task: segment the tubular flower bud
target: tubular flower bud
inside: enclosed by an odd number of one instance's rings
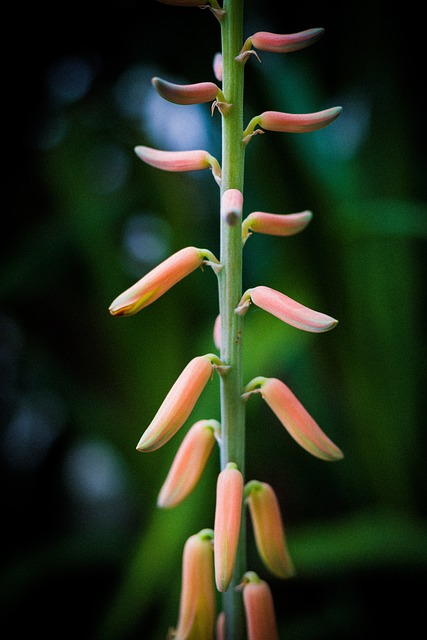
[[[312,219],[312,212],[307,210],[298,213],[288,214],[276,214],[256,211],[249,214],[242,223],[242,239],[244,244],[253,231],[264,234],[279,236],[290,236],[298,233],[304,229]]]
[[[193,358],[184,369],[170,390],[152,421],[142,436],[136,448],[143,452],[150,452],[159,448],[172,438],[188,418],[204,388],[212,375],[214,362],[219,361],[216,355],[207,354]]]
[[[229,463],[226,468],[221,471],[218,477],[216,495],[216,505],[214,525],[214,555],[215,577],[217,588],[221,593],[227,590],[233,574],[240,531],[243,495],[243,476],[234,463]]]
[[[214,55],[213,64],[213,70],[215,77],[218,81],[218,82],[222,82],[223,74],[223,60],[222,53],[218,52]]]
[[[245,42],[240,53],[235,59],[239,61],[245,61],[250,54],[255,52],[250,51],[252,46],[262,51],[277,53],[286,53],[296,51],[304,48],[316,42],[324,33],[324,28],[313,28],[301,32],[290,34],[278,34],[265,31],[257,32],[248,38]]]
[[[228,189],[223,193],[221,201],[221,216],[229,226],[236,226],[242,215],[243,203],[243,194],[237,189]]]
[[[247,636],[248,640],[279,640],[273,598],[269,586],[264,580],[260,579],[255,572],[246,572],[243,578],[242,584],[243,592],[243,600],[246,620]]]
[[[217,617],[216,624],[216,640],[225,640],[225,612],[221,611]]]
[[[171,508],[183,501],[191,492],[198,482],[213,448],[220,429],[219,421],[213,420],[201,420],[192,425],[183,440],[176,454],[170,470],[158,496],[157,505],[163,508]]]
[[[219,268],[219,262],[210,251],[190,246],[180,250],[169,257],[144,276],[140,280],[118,296],[111,304],[109,308],[110,313],[115,316],[132,315],[155,301],[178,282],[205,263],[210,265],[214,268]]]
[[[173,640],[201,640],[199,639],[213,640],[214,634],[216,609],[213,570],[213,549],[212,545],[213,531],[207,528],[188,538],[184,547],[182,565],[182,582],[178,623],[176,630],[172,634]]]
[[[281,380],[273,378],[256,377],[244,388],[242,397],[246,399],[251,393],[259,392],[284,427],[299,445],[314,456],[326,461],[335,461],[343,458],[343,453],[326,435],[292,392]]]
[[[217,316],[214,323],[213,335],[214,343],[217,349],[220,350],[221,346],[221,320],[220,315],[217,315]]]
[[[185,105],[199,104],[212,101],[218,98],[218,93],[222,94],[219,88],[213,82],[204,82],[193,84],[186,84],[184,85],[176,84],[154,77],[151,82],[159,95],[163,98],[173,103]]]
[[[220,184],[221,176],[221,169],[217,160],[207,152],[203,150],[173,151],[165,151],[141,145],[134,148],[139,158],[149,165],[159,169],[174,172],[179,172],[201,170],[211,168],[214,177],[218,184]]]
[[[252,119],[243,133],[243,140],[246,144],[252,136],[260,130],[254,130],[257,125],[268,131],[295,133],[302,133],[311,132],[322,128],[330,124],[339,117],[342,111],[342,107],[338,106],[317,112],[305,114],[292,114],[275,111],[266,111]]]
[[[245,487],[246,502],[249,508],[258,553],[266,566],[274,575],[280,578],[289,578],[295,574],[294,566],[287,547],[284,528],[281,516],[280,509],[276,494],[269,484],[251,480]]]
[[[310,332],[317,333],[324,332],[330,330],[336,326],[338,321],[327,315],[313,310],[297,302],[291,298],[269,287],[263,286],[258,286],[246,291],[243,295],[235,312],[243,316],[251,302],[286,323],[296,328]]]

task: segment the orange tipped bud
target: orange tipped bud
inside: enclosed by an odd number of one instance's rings
[[[278,53],[286,53],[296,51],[304,48],[318,41],[324,33],[324,28],[312,28],[297,33],[289,34],[279,34],[262,31],[253,34],[250,38],[252,46],[263,51]]]
[[[185,105],[199,104],[215,100],[220,90],[213,82],[204,82],[193,84],[186,84],[184,85],[176,84],[154,77],[152,81],[153,86],[161,97],[173,103]]]
[[[180,250],[168,258],[148,273],[136,283],[117,297],[112,303],[109,308],[110,313],[115,316],[132,315],[156,300],[178,282],[195,270],[205,262],[219,265],[218,261],[210,251],[193,247],[187,247]]]
[[[202,639],[213,640],[214,636],[215,620],[216,611],[213,569],[213,548],[212,544],[213,530],[206,529],[188,538],[184,546],[182,566],[182,582],[178,625],[172,636],[176,640],[198,640]]]
[[[161,447],[173,437],[189,416],[213,372],[213,360],[218,358],[209,354],[193,358],[186,366],[170,390],[152,421],[142,436],[136,448],[140,451],[151,452]]]
[[[298,233],[304,229],[312,219],[312,211],[303,211],[298,213],[288,214],[276,214],[256,211],[249,214],[242,223],[242,238],[244,243],[252,232],[278,236],[290,236]]]
[[[264,580],[260,579],[255,572],[246,572],[242,580],[243,594],[243,600],[246,620],[247,636],[248,640],[279,640],[273,598],[269,586]]]
[[[279,502],[273,489],[269,484],[251,480],[245,487],[246,502],[249,508],[258,553],[266,566],[274,575],[280,578],[288,578],[294,575],[294,566],[287,547],[284,528],[281,516]]]
[[[218,477],[216,495],[216,505],[214,527],[214,554],[215,576],[217,588],[220,592],[226,591],[230,583],[233,574],[240,531],[243,495],[243,476],[234,463],[229,463],[226,468],[221,471]]]
[[[229,226],[235,226],[241,218],[243,206],[243,194],[237,189],[228,189],[223,193],[221,201],[221,216]]]
[[[260,392],[263,398],[289,433],[300,446],[313,455],[328,462],[343,459],[343,453],[326,435],[291,391],[280,379],[259,377],[253,379],[244,389],[243,397],[247,398],[251,393]]]
[[[286,323],[296,328],[310,332],[318,333],[330,330],[336,326],[338,321],[327,315],[313,310],[297,302],[291,298],[271,288],[264,286],[257,286],[245,292],[235,312],[243,315],[246,311],[251,302]]]
[[[214,177],[219,185],[221,181],[221,169],[217,160],[207,152],[203,150],[173,151],[165,151],[141,145],[134,148],[139,158],[149,165],[159,169],[174,172],[180,172],[200,170],[211,168]]]
[[[195,487],[205,467],[219,433],[220,427],[219,422],[215,420],[201,420],[192,425],[183,440],[176,454],[170,470],[158,496],[157,506],[164,508],[170,508],[175,506],[185,499]]]

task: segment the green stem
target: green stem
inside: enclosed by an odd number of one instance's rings
[[[224,469],[229,462],[234,462],[244,476],[245,450],[245,420],[244,403],[241,397],[243,385],[242,364],[242,318],[234,312],[242,295],[242,237],[241,220],[236,224],[231,225],[227,220],[221,219],[221,254],[220,258],[223,268],[219,274],[219,293],[221,324],[221,360],[230,367],[228,373],[221,377],[221,423],[222,427],[221,458],[221,468]],[[241,49],[243,41],[243,8],[244,0],[224,0],[223,7],[226,12],[221,21],[223,67],[223,81],[222,88],[226,101],[233,106],[222,118],[222,172],[221,195],[228,189],[237,189],[243,193],[244,173],[244,147],[242,143],[243,113],[244,64],[236,62],[235,58]],[[239,640],[244,637],[244,623],[241,593],[234,588],[240,583],[246,568],[246,548],[244,519],[243,516],[234,576],[229,588],[223,595],[223,607],[226,618],[226,640]]]

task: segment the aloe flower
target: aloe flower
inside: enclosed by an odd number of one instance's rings
[[[247,384],[243,391],[244,400],[252,393],[261,393],[262,397],[288,432],[301,447],[316,457],[328,461],[339,460],[343,458],[343,453],[329,438],[322,430],[289,388],[281,380],[274,378],[257,377]]]
[[[262,31],[258,32],[247,38],[240,53],[236,58],[237,61],[246,61],[247,57],[255,52],[251,51],[252,46],[259,50],[276,53],[287,53],[299,50],[309,46],[321,38],[324,32],[324,28],[313,28],[301,32],[290,34],[279,34]]]
[[[243,194],[237,189],[228,189],[223,194],[221,200],[221,210],[220,212],[222,217],[229,226],[235,226],[241,218],[243,205]]]
[[[290,214],[278,214],[256,211],[250,213],[245,219],[242,224],[242,239],[244,244],[253,231],[254,232],[277,236],[290,236],[298,233],[305,229],[312,218],[312,211],[306,211]]]
[[[250,571],[245,573],[242,581],[244,609],[246,618],[247,640],[279,640],[273,598],[268,584],[258,576],[255,572]]]
[[[187,539],[184,547],[182,565],[182,582],[178,623],[177,627],[172,636],[175,640],[213,640],[214,632],[216,611],[213,572],[213,548],[212,544],[213,530],[205,529]]]
[[[261,131],[254,129],[258,124],[262,129],[275,132],[304,133],[315,131],[325,127],[337,119],[342,112],[342,107],[338,106],[317,112],[300,114],[293,114],[275,111],[266,111],[251,119],[243,134],[243,142],[246,143],[250,140],[251,136]]]
[[[157,505],[163,508],[172,508],[181,502],[189,495],[196,485],[205,467],[219,434],[220,426],[217,420],[200,420],[194,423],[185,436],[176,454],[166,479],[159,493]]]
[[[294,566],[287,547],[279,503],[273,488],[267,483],[255,481],[250,481],[245,487],[246,504],[248,505],[254,532],[257,550],[266,567],[276,576],[280,578],[288,578],[294,575]]]
[[[178,282],[205,263],[209,264],[215,268],[220,268],[219,262],[209,250],[193,247],[186,247],[173,254],[148,273],[136,283],[117,297],[111,304],[109,308],[110,313],[115,316],[132,315],[155,301]]]
[[[206,151],[202,150],[174,151],[168,151],[160,150],[145,146],[141,145],[135,147],[135,152],[139,158],[149,165],[162,170],[174,172],[180,172],[200,170],[211,168],[214,177],[219,185],[221,182],[221,169],[217,159]]]
[[[286,323],[296,328],[306,331],[316,333],[328,331],[335,327],[338,321],[327,315],[309,308],[294,300],[286,295],[266,286],[257,286],[246,291],[243,295],[235,312],[244,316],[251,302]]]
[[[187,105],[199,104],[216,100],[219,94],[223,97],[221,90],[213,82],[203,82],[192,84],[186,84],[182,85],[163,80],[157,77],[153,77],[151,82],[159,95],[166,100],[176,104]]]
[[[220,473],[217,480],[216,501],[214,528],[214,554],[215,576],[217,588],[221,593],[227,590],[233,574],[240,531],[243,497],[243,476],[234,463],[229,463]]]
[[[215,363],[220,363],[219,359],[213,353],[193,358],[184,369],[170,390],[150,424],[142,436],[136,448],[143,452],[151,452],[161,447],[172,438],[188,418],[204,388],[211,377]]]

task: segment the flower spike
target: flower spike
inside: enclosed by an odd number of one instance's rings
[[[177,628],[169,635],[176,640],[195,640],[201,638],[208,640],[213,640],[214,634],[216,610],[213,571],[213,549],[212,545],[213,531],[209,529],[205,529],[187,539],[184,547],[182,565],[182,582],[178,623]]]
[[[243,295],[236,310],[239,315],[245,314],[251,302],[260,308],[268,312],[284,322],[296,328],[310,332],[317,333],[328,331],[335,327],[338,321],[327,315],[313,310],[297,302],[284,294],[266,286],[257,286],[246,291]]]
[[[315,131],[325,127],[337,119],[342,112],[342,107],[338,106],[317,112],[305,114],[293,114],[275,111],[266,111],[252,119],[243,133],[243,140],[246,144],[253,135],[260,131],[254,129],[258,125],[267,131],[297,133],[305,133]]]
[[[243,399],[247,399],[252,393],[259,392],[284,427],[299,445],[314,456],[326,461],[336,461],[344,457],[342,452],[325,434],[289,388],[281,380],[274,378],[257,377],[247,384],[243,391]]]
[[[221,268],[219,262],[209,250],[193,247],[186,247],[173,254],[149,272],[133,285],[118,296],[111,304],[109,308],[110,313],[115,316],[133,315],[155,301],[178,282],[204,264],[208,264],[215,269]]]
[[[279,34],[262,31],[257,32],[248,38],[245,42],[240,53],[236,58],[237,61],[245,61],[250,54],[252,46],[262,51],[277,53],[286,53],[296,51],[304,48],[318,41],[322,36],[324,32],[324,28],[313,28],[301,32],[290,34]]]
[[[287,547],[284,528],[281,516],[279,503],[273,488],[267,483],[256,481],[250,481],[245,487],[245,498],[249,509],[254,532],[257,550],[266,567],[276,576],[280,578],[289,578],[295,574],[294,566]]]
[[[168,151],[160,150],[145,146],[140,145],[135,148],[135,152],[139,158],[149,165],[159,169],[174,172],[179,172],[199,170],[211,168],[214,177],[219,185],[221,182],[221,169],[217,159],[204,150],[172,151]]]
[[[220,473],[217,481],[216,504],[214,528],[214,554],[215,576],[217,588],[221,593],[227,590],[233,574],[240,530],[243,496],[243,476],[234,463],[230,463]]]
[[[269,585],[254,572],[250,571],[244,574],[242,582],[244,607],[246,619],[247,636],[248,640],[279,640],[273,599]]]
[[[196,485],[205,467],[220,431],[220,423],[215,420],[200,420],[194,423],[185,436],[176,454],[166,479],[158,496],[157,505],[162,508],[172,508],[181,502],[189,495]]]
[[[242,223],[242,240],[244,244],[253,231],[264,234],[279,236],[290,236],[298,233],[304,229],[312,219],[312,211],[303,211],[298,213],[288,214],[276,214],[256,211],[249,214]]]
[[[213,82],[203,82],[192,84],[186,84],[182,85],[163,80],[157,77],[153,77],[151,82],[159,95],[166,100],[176,104],[187,105],[199,104],[212,101],[218,98],[218,94],[223,99],[222,91]]]
[[[142,436],[136,448],[143,452],[151,452],[161,447],[172,438],[188,418],[204,388],[212,375],[215,364],[218,360],[217,356],[210,354],[194,357],[184,369],[170,390],[147,429]]]

